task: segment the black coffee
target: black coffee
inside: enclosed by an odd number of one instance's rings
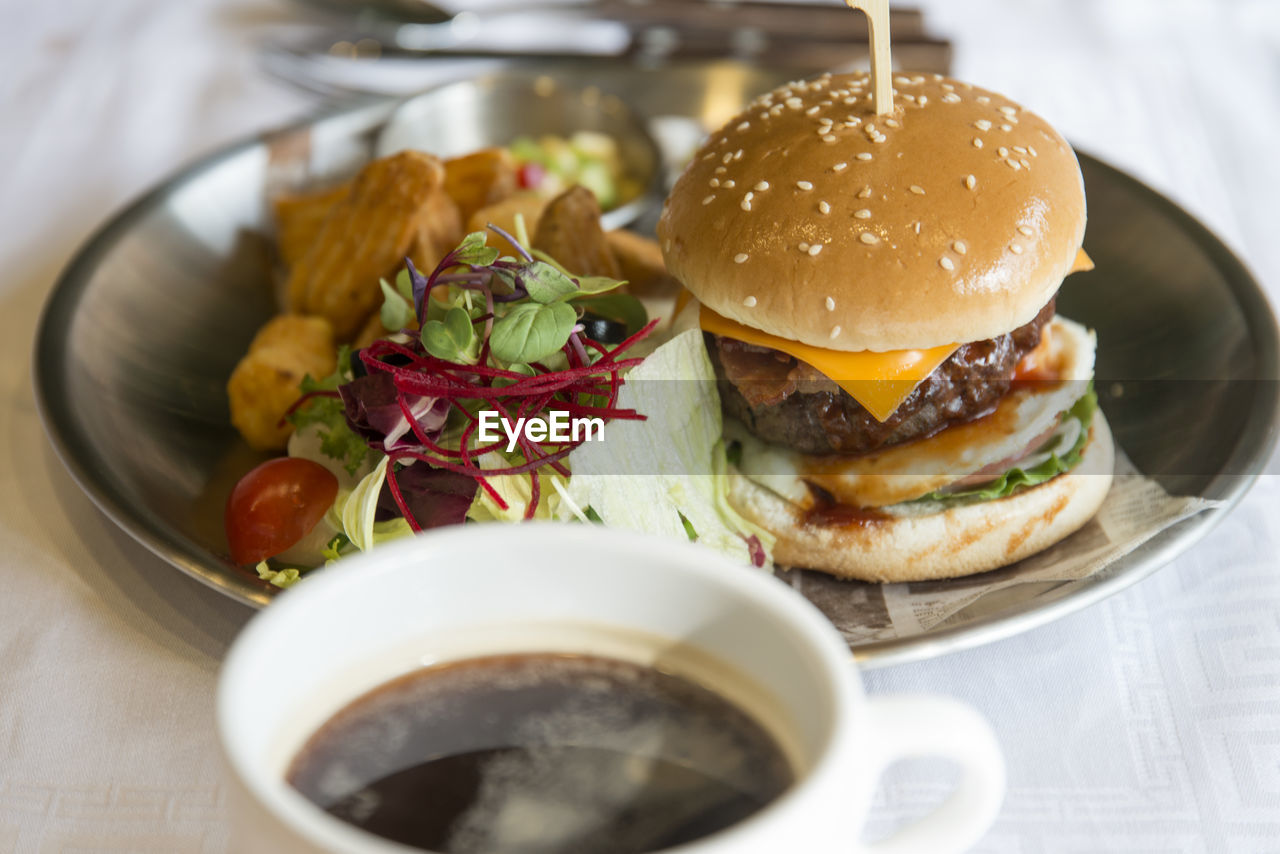
[[[652,668],[608,658],[554,654],[524,654],[479,658],[420,670],[376,689],[343,709],[309,740],[289,769],[288,782],[325,810],[372,833],[413,846],[447,854],[531,854],[656,851],[703,837],[744,819],[777,797],[792,783],[792,771],[780,748],[754,719],[716,694],[685,679]]]

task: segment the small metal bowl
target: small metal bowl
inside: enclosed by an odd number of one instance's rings
[[[516,77],[509,75],[498,75],[448,84],[405,101],[391,116],[375,142],[376,157],[407,149],[421,149],[445,158],[466,154],[488,146],[507,145],[519,137],[568,136],[583,130],[612,137],[618,145],[623,174],[639,191],[603,213],[603,225],[607,230],[633,223],[645,210],[659,201],[661,189],[661,153],[645,124],[622,100],[595,87],[571,88],[549,76]]]

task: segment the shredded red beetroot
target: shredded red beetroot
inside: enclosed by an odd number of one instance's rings
[[[420,529],[395,481],[395,463],[417,461],[437,468],[472,476],[502,510],[509,506],[486,480],[497,475],[531,475],[531,496],[523,517],[532,519],[542,494],[537,471],[547,465],[560,474],[569,474],[561,461],[587,438],[563,442],[533,441],[522,434],[516,439],[525,462],[500,468],[482,469],[475,460],[483,454],[506,447],[506,438],[486,444],[473,441],[482,411],[492,410],[511,423],[552,411],[564,411],[571,417],[597,417],[603,420],[645,420],[644,414],[616,406],[624,371],[640,363],[643,359],[619,357],[650,333],[659,321],[654,320],[611,350],[593,340],[574,337],[562,347],[569,367],[555,372],[535,362],[533,376],[480,364],[466,365],[435,358],[416,346],[381,340],[358,352],[367,372],[384,372],[392,378],[402,410],[409,413],[405,395],[442,398],[467,419],[456,451],[435,441],[410,418],[410,424],[419,447],[399,449],[388,454],[390,489],[400,511],[415,531]],[[588,346],[600,356],[593,364],[586,358]]]
[[[744,538],[748,546],[751,563],[757,568],[762,568],[766,563],[767,555],[763,546],[757,535],[752,535]]]

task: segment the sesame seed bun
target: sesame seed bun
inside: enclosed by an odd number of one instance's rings
[[[856,72],[792,84],[760,97],[707,140],[680,177],[666,202],[658,228],[667,267],[704,305],[729,318],[776,335],[820,347],[846,351],[922,348],[994,338],[1029,322],[1050,299],[1072,267],[1083,237],[1086,215],[1082,176],[1072,148],[1046,121],[996,93],[936,75],[895,74],[895,113],[881,118],[872,112],[869,74]]]
[[[839,523],[814,522],[803,509],[742,475],[731,477],[730,503],[744,516],[778,535],[772,556],[778,565],[814,569],[847,579],[888,583],[934,580],[969,575],[1004,566],[1041,551],[1077,531],[1098,511],[1110,487],[1114,462],[1114,446],[1108,424],[1099,410],[1094,416],[1081,462],[1071,471],[1009,497],[953,507],[947,510]]]

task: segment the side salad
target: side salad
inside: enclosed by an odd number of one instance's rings
[[[302,381],[302,396],[286,417],[295,427],[286,456],[266,462],[243,477],[227,501],[225,524],[232,559],[280,588],[294,584],[307,570],[386,541],[444,525],[554,518],[600,523],[695,540],[757,566],[766,566],[773,537],[737,514],[727,503],[726,458],[712,369],[697,329],[655,347],[652,322],[637,299],[619,290],[625,282],[607,277],[575,275],[530,245],[519,220],[514,235],[495,227],[468,235],[426,276],[409,261],[394,282],[382,282],[381,324],[392,334],[361,350],[341,350],[334,374]],[[517,249],[505,256],[487,242],[493,233]]]

